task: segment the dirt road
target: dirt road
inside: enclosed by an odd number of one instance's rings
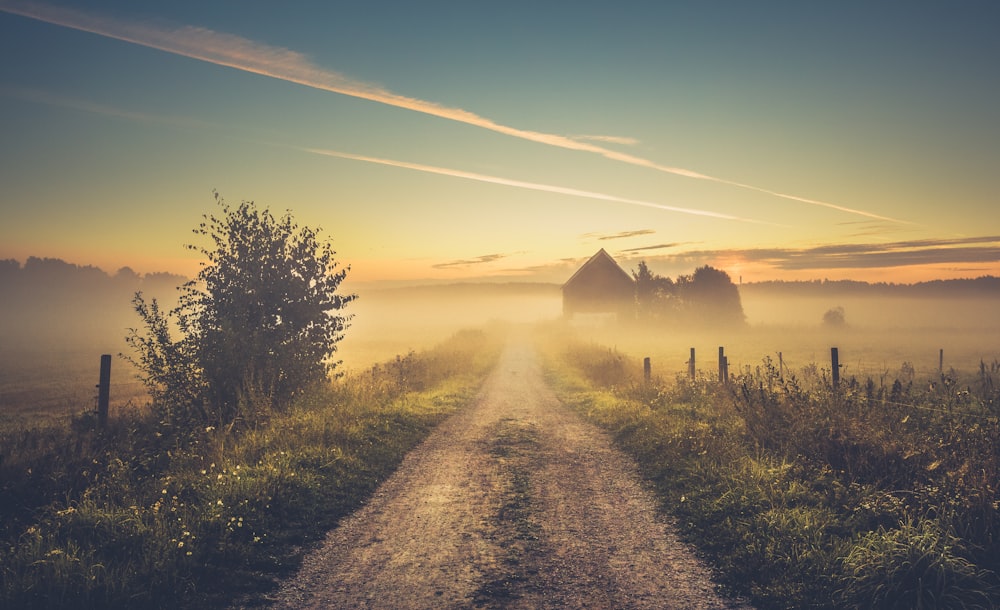
[[[612,447],[604,434],[561,405],[544,382],[534,350],[527,341],[511,341],[475,403],[440,426],[427,441],[409,455],[395,475],[383,485],[369,503],[329,534],[323,546],[308,557],[297,577],[281,586],[276,608],[615,608],[744,608],[715,594],[708,571],[655,513],[653,499],[640,487],[634,464]]]

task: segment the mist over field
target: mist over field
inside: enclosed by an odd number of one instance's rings
[[[776,360],[779,351],[791,371],[812,364],[829,369],[829,347],[839,347],[845,375],[894,375],[905,362],[924,375],[937,370],[940,349],[944,349],[944,367],[967,371],[1000,358],[1000,281],[996,277],[905,285],[868,284],[859,282],[764,282],[739,286],[747,326],[743,329],[690,328],[616,323],[612,316],[579,316],[567,322],[583,339],[614,348],[633,358],[652,357],[655,373],[669,379],[685,370],[690,348],[696,348],[697,368],[712,372],[717,363],[717,348],[724,345],[733,371],[758,365],[765,356]],[[167,274],[138,275],[126,267],[112,275],[94,267],[79,266],[52,259],[30,258],[23,266],[6,260],[0,269],[0,421],[42,415],[61,417],[93,407],[100,353],[114,354],[112,408],[142,404],[146,397],[130,366],[117,355],[128,351],[124,340],[129,328],[140,325],[129,301],[138,289],[171,307],[185,278]],[[343,312],[354,317],[335,356],[342,361],[338,371],[357,372],[400,355],[429,348],[462,329],[496,323],[531,324],[562,319],[561,285],[550,283],[466,283],[354,289],[348,281],[343,288],[360,294]],[[843,325],[824,324],[824,314],[839,307]]]

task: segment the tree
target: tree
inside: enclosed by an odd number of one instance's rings
[[[673,314],[676,307],[674,296],[674,282],[668,277],[661,276],[651,271],[645,261],[640,261],[637,270],[632,272],[635,285],[637,316],[641,320],[660,320]]]
[[[227,424],[239,417],[252,417],[256,408],[284,408],[300,391],[325,380],[338,363],[332,359],[351,318],[338,313],[357,296],[341,295],[337,291],[349,268],[338,269],[330,242],[318,240],[319,231],[297,225],[289,212],[277,220],[269,211],[246,201],[231,209],[216,192],[215,198],[222,215],[209,214],[193,233],[208,239],[209,246],[187,246],[207,257],[198,276],[181,287],[179,306],[171,312],[181,337],[175,342],[171,339],[167,317],[154,303],[148,306],[139,292],[132,303],[146,327],[145,336],[132,329],[128,341],[138,354],[138,365],[155,399],[175,403],[161,406],[184,418],[194,418]]]
[[[823,325],[832,328],[838,328],[846,326],[846,319],[844,307],[838,306],[826,311],[823,316]]]
[[[636,286],[636,302],[639,319],[685,325],[738,326],[745,324],[745,315],[743,311],[739,291],[726,272],[707,266],[700,267],[691,275],[678,276],[676,281],[658,275],[650,271],[645,261],[641,261],[637,270],[632,273]]]
[[[706,265],[697,269],[692,276],[679,277],[677,283],[680,297],[684,304],[687,316],[696,322],[721,326],[743,325],[745,321],[739,290],[726,272]]]

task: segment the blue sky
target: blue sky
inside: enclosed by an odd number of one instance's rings
[[[579,262],[603,246],[628,269],[644,258],[653,269],[673,276],[707,263],[749,280],[845,278],[898,281],[1000,274],[1000,78],[997,74],[999,9],[993,2],[804,2],[528,3],[411,2],[317,3],[215,2],[45,4],[0,0],[0,204],[0,258],[57,257],[80,264],[193,273],[198,263],[184,247],[203,213],[212,212],[212,189],[233,202],[248,198],[324,230],[357,281],[565,280]]]

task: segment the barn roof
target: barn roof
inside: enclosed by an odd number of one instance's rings
[[[580,275],[586,275],[588,269],[609,269],[612,273],[619,274],[630,282],[634,281],[632,276],[622,269],[614,259],[602,248],[585,263],[563,284],[563,288],[573,283]]]

